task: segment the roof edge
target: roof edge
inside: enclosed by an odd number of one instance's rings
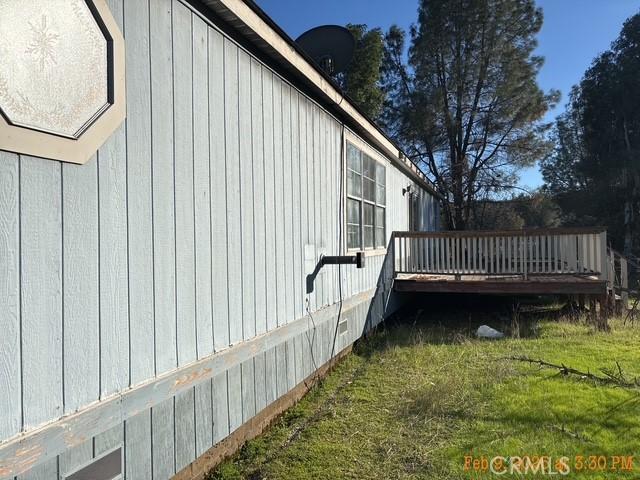
[[[358,128],[367,140],[389,157],[393,164],[431,194],[443,200],[443,197],[427,177],[382,130],[374,121],[370,118],[350,99],[342,93],[332,78],[323,71],[295,42],[289,35],[285,32],[252,0],[200,0],[209,8],[238,30],[240,25],[251,32],[250,42],[254,43],[259,39],[269,45],[269,56],[278,63],[302,76],[337,110],[348,120],[349,126]]]

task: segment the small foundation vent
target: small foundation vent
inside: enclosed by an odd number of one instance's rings
[[[94,459],[90,463],[71,474],[64,477],[64,480],[122,480],[122,448],[120,447],[109,452],[98,458]]]
[[[347,333],[348,331],[348,319],[345,318],[338,323],[338,333],[339,335],[343,335]]]

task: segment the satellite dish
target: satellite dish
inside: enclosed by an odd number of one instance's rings
[[[351,61],[353,57],[355,49],[355,39],[351,32],[346,28],[338,25],[325,25],[313,28],[304,33],[297,38],[296,42],[324,71],[330,75],[334,75],[343,72]]]

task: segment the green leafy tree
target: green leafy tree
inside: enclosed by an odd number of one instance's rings
[[[353,58],[346,70],[336,78],[346,93],[370,118],[377,118],[381,111],[384,99],[384,94],[380,86],[381,69],[384,52],[383,32],[380,28],[369,29],[365,24],[349,24],[345,27],[350,30],[356,41],[356,46]]]
[[[626,21],[618,38],[609,50],[596,58],[578,86],[574,88],[567,112],[556,120],[554,133],[556,144],[553,154],[543,162],[543,173],[547,190],[554,194],[562,207],[568,223],[577,219],[582,223],[598,223],[607,225],[617,248],[623,249],[626,254],[638,253],[640,230],[638,219],[640,215],[640,13]]]
[[[502,230],[509,229],[534,228],[550,228],[560,226],[562,218],[562,213],[560,208],[549,194],[543,191],[536,191],[517,195],[505,200],[489,200],[475,202],[470,221],[470,226],[474,229]]]
[[[545,189],[553,195],[561,195],[588,187],[589,178],[581,172],[581,165],[584,160],[585,154],[583,139],[582,125],[578,113],[578,109],[569,107],[566,112],[556,118],[551,137],[554,144],[554,148],[551,155],[541,161],[541,171],[545,180]],[[569,105],[575,105],[579,98],[580,93],[578,88],[574,87],[571,92]]]
[[[469,228],[476,230],[507,230],[520,229],[525,226],[524,220],[519,214],[514,203],[510,200],[484,200],[475,204],[469,220]]]
[[[560,226],[561,222],[561,209],[551,196],[542,191],[535,191],[530,194],[524,195],[519,195],[514,203],[519,214],[523,219],[525,227],[530,228],[551,228]]]
[[[533,54],[537,35],[543,23],[542,11],[536,8],[533,0],[421,0],[417,24],[411,29],[408,62],[405,55],[406,33],[397,27],[392,27],[385,36],[385,60],[383,64],[383,84],[387,98],[382,120],[389,133],[403,146],[409,155],[431,176],[440,192],[448,199],[443,209],[450,228],[467,229],[474,204],[478,198],[486,198],[514,188],[519,170],[546,156],[550,147],[544,136],[548,126],[541,123],[544,113],[557,99],[557,92],[543,93],[535,80],[544,59]]]

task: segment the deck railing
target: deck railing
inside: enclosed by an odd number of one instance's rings
[[[580,275],[595,276],[601,279],[608,279],[611,274],[610,257],[607,250],[606,232],[604,228],[559,228],[555,229],[536,229],[505,231],[453,231],[431,232],[395,232],[392,237],[395,273],[456,275],[456,277],[466,275],[522,275],[525,279],[530,275]]]
[[[629,296],[629,260],[621,254],[613,249],[609,249],[608,254],[607,277],[614,291],[620,298],[622,305],[628,306]],[[633,265],[636,263],[631,260],[631,264]]]

